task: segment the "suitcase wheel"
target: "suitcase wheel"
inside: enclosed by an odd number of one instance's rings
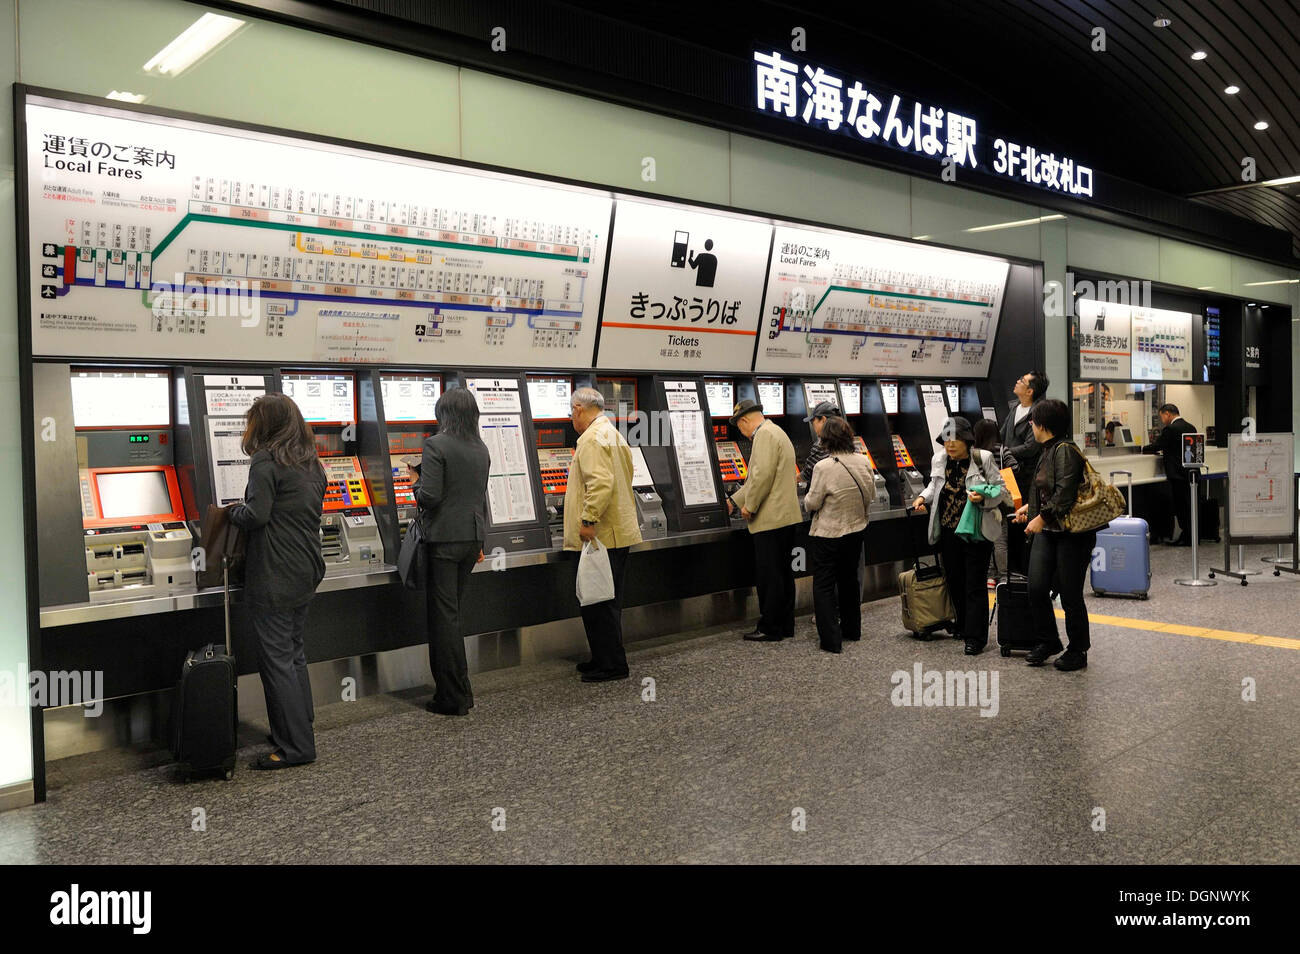
[[[234,774],[233,770],[227,770],[224,774],[225,780],[229,781],[233,779]]]
[[[1248,585],[1248,581],[1246,579],[1242,579],[1241,584],[1244,587]]]
[[[1208,578],[1213,579],[1215,578],[1215,573],[1211,570],[1208,574]]]
[[[1145,601],[1149,599],[1149,594],[1147,593],[1143,593],[1140,595],[1140,599]]]
[[[1011,649],[1008,647],[1001,647],[1000,650],[1001,656],[1005,658],[1011,656]]]

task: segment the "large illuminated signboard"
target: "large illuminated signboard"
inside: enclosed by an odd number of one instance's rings
[[[859,81],[776,51],[756,51],[753,55],[754,105],[759,111],[792,120],[807,127],[844,135],[856,140],[929,157],[955,171],[958,167],[1010,179],[1073,197],[1093,198],[1093,170],[1073,159],[997,136],[989,144],[975,119],[942,107],[912,100],[878,87],[867,88]]]
[[[550,367],[591,364],[612,201],[606,194],[412,158],[204,122],[30,95],[24,107],[29,248],[33,353],[58,355]]]
[[[870,376],[985,378],[988,374],[1009,268],[1006,260],[837,231],[776,226],[755,370],[762,372],[837,373]]]

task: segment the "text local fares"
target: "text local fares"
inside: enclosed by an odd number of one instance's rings
[[[88,159],[84,160],[60,159],[45,155],[44,160],[45,167],[62,171],[86,173],[91,173],[91,163]],[[141,170],[117,167],[101,161],[95,163],[95,170],[96,174],[131,179],[143,179],[143,174]]]

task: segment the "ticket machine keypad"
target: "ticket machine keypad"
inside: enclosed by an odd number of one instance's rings
[[[361,472],[359,461],[354,457],[321,459],[321,462],[326,471],[327,483],[324,499],[323,511],[330,512],[352,508],[370,506],[366,484]]]
[[[857,452],[866,456],[870,467],[875,470],[876,466],[873,458],[862,437],[854,435],[855,448]]]
[[[538,450],[540,478],[544,495],[562,496],[566,493],[568,476],[574,450],[570,448],[542,448]]]
[[[912,468],[915,466],[911,457],[901,438],[897,435],[891,435],[896,465],[899,469]]]
[[[737,442],[733,441],[719,441],[716,445],[720,474],[722,482],[744,482],[748,476],[747,465]]]

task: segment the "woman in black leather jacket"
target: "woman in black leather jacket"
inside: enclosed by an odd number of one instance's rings
[[[1015,522],[1026,523],[1025,532],[1029,540],[1029,612],[1038,644],[1027,656],[1028,665],[1041,666],[1048,658],[1062,651],[1050,594],[1057,588],[1065,614],[1068,648],[1054,664],[1058,670],[1071,671],[1086,668],[1090,644],[1088,615],[1082,592],[1096,541],[1096,532],[1072,533],[1065,531],[1060,523],[1075,504],[1085,470],[1082,452],[1065,435],[1069,433],[1071,421],[1070,409],[1060,400],[1048,399],[1035,404],[1031,412],[1032,430],[1042,449],[1036,469],[1024,492],[1025,503],[1017,512]]]

